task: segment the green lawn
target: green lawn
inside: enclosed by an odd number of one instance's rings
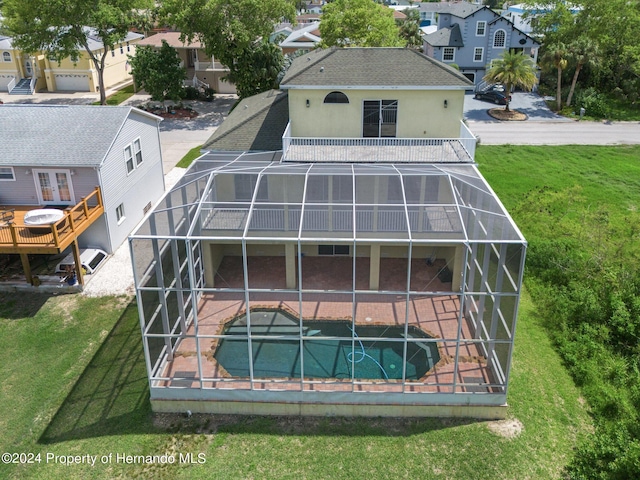
[[[589,430],[589,421],[578,392],[561,365],[536,317],[531,301],[525,296],[520,319],[509,398],[509,417],[517,419],[525,426],[519,438],[507,439],[490,432],[487,422],[464,419],[417,419],[403,420],[322,418],[318,419],[209,416],[162,416],[153,421],[148,400],[148,390],[135,304],[125,308],[120,298],[87,299],[80,296],[43,297],[25,294],[29,311],[22,310],[9,294],[0,295],[0,370],[4,400],[0,403],[0,451],[41,453],[41,463],[24,466],[0,465],[0,478],[112,478],[121,475],[127,478],[209,478],[214,471],[217,478],[523,478],[555,478],[566,461],[578,436]],[[117,463],[67,466],[45,462],[47,455],[135,455],[205,453],[205,465],[142,466]]]
[[[135,94],[133,85],[128,86],[124,87],[111,95],[107,97],[106,102],[107,100],[107,105],[119,105],[123,102]],[[100,105],[99,101],[94,103],[94,105]]]
[[[201,150],[202,146],[198,146],[193,148],[188,152],[184,156],[177,164],[176,166],[182,168],[188,168],[194,160],[202,155]]]
[[[489,429],[490,423],[468,419],[410,419],[274,418],[218,416],[152,416],[135,305],[114,298],[90,299],[79,296],[50,296],[0,294],[0,373],[3,400],[0,404],[0,451],[41,453],[42,463],[24,466],[0,465],[0,478],[212,478],[372,479],[377,478],[519,479],[560,478],[577,442],[589,435],[593,428],[586,404],[550,342],[540,311],[525,290],[521,301],[509,393],[509,419],[522,423],[522,433],[513,439],[499,436]],[[532,243],[548,234],[548,226],[541,225],[540,214],[530,215],[531,208],[557,208],[556,202],[569,202],[567,214],[577,217],[603,203],[618,210],[609,220],[623,227],[640,200],[639,147],[541,147],[481,146],[476,154],[479,166]],[[205,453],[206,464],[150,466],[115,463],[117,453],[132,455]],[[115,455],[109,464],[71,466],[45,463],[47,455]],[[566,192],[565,196],[553,197],[550,192]]]

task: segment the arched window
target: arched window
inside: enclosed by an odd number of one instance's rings
[[[3,60],[6,62],[10,62],[11,60],[11,54],[8,52],[3,52]]]
[[[506,34],[504,30],[497,30],[494,35],[494,39],[493,46],[495,48],[503,48],[505,47],[506,39]]]
[[[337,103],[346,104],[350,103],[348,98],[344,93],[337,91],[333,91],[326,95],[326,96],[323,103],[331,103],[335,104]]]

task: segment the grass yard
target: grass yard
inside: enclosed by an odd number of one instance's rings
[[[0,464],[0,478],[209,478],[376,479],[380,478],[507,479],[538,479],[561,478],[562,470],[572,457],[574,447],[594,431],[588,407],[552,345],[545,327],[548,323],[525,290],[521,301],[509,393],[509,422],[485,422],[466,419],[408,419],[274,418],[263,417],[151,415],[136,306],[118,298],[89,299],[81,296],[45,296],[0,294],[0,375],[3,400],[0,404],[0,451],[41,453],[42,463],[23,466]],[[640,200],[640,147],[543,147],[481,146],[476,154],[480,168],[532,243],[553,231],[538,208],[550,208],[549,223],[558,222],[555,209],[578,219],[604,203],[618,213],[610,215],[611,223],[625,229]],[[194,454],[204,453],[205,464],[129,465],[114,462],[118,453],[130,455]],[[115,455],[108,464],[67,466],[45,462],[47,453],[58,455]],[[503,434],[493,432],[502,426]]]
[[[186,153],[180,161],[176,165],[177,167],[184,168],[188,168],[194,160],[201,156],[201,150],[202,146],[196,146]]]
[[[119,105],[123,102],[135,94],[133,85],[129,85],[124,87],[106,98],[107,105]],[[99,101],[94,103],[94,105],[99,105],[100,103]]]
[[[41,463],[26,465],[0,465],[0,478],[22,479],[29,478],[211,478],[259,478],[361,479],[380,478],[557,478],[578,437],[589,430],[589,418],[576,390],[535,317],[531,302],[525,295],[518,331],[511,388],[509,416],[523,425],[521,434],[512,439],[492,432],[491,423],[464,419],[408,419],[277,418],[214,416],[151,415],[136,305],[125,306],[121,298],[88,299],[78,295],[54,297],[26,295],[27,311],[7,294],[0,295],[0,371],[3,393],[0,408],[0,451],[41,453]],[[129,455],[194,454],[204,453],[206,463],[156,466],[115,464],[118,452]],[[114,462],[94,466],[45,463],[47,455],[114,455]]]

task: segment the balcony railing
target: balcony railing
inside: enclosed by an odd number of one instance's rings
[[[469,163],[474,161],[476,138],[462,121],[459,138],[330,138],[292,137],[290,123],[283,134],[283,160],[301,162],[320,162],[341,163],[348,162],[377,163]]]
[[[20,206],[12,207],[13,213],[13,219],[0,224],[0,253],[58,253],[62,251],[104,213],[103,203],[100,188],[96,187],[90,194],[85,197],[77,204],[64,210],[64,216],[54,224],[44,226],[24,225],[24,214],[30,210],[39,207],[29,206]]]

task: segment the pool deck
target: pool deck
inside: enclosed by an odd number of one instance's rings
[[[198,332],[203,381],[198,376],[198,361],[194,324],[188,328],[187,336],[181,340],[173,360],[165,365],[162,376],[167,380],[156,381],[157,386],[204,388],[304,391],[428,392],[491,392],[492,376],[484,358],[475,344],[468,323],[463,319],[459,332],[459,301],[456,295],[417,295],[410,298],[407,305],[407,294],[392,294],[372,293],[357,294],[355,304],[351,293],[303,293],[301,303],[297,293],[277,293],[263,292],[250,294],[251,308],[276,308],[285,310],[297,316],[301,313],[303,318],[350,320],[355,316],[355,325],[386,325],[403,326],[406,322],[419,328],[432,337],[449,340],[438,343],[441,359],[426,375],[417,381],[385,380],[303,379],[258,379],[232,378],[213,358],[218,340],[206,335],[221,335],[225,325],[235,317],[246,313],[246,299],[242,292],[204,293],[198,306]],[[351,269],[345,269],[344,260],[351,266],[351,258],[337,259],[329,269],[325,258],[323,270],[318,270],[314,261],[302,266],[308,272],[302,283],[313,283],[313,288],[341,288],[342,283],[352,283]],[[254,257],[250,263],[249,275],[254,285],[269,281],[278,283],[280,272],[272,265],[274,257]],[[387,259],[384,271],[385,289],[406,290],[406,259]],[[448,291],[451,287],[437,279],[438,267],[434,266],[428,273],[423,268],[418,274],[425,278],[411,278],[412,283],[428,285],[431,291]],[[242,270],[229,262],[218,271],[229,286],[243,285]],[[361,268],[363,280],[356,274],[356,285],[368,278],[368,269]],[[458,333],[462,342],[457,346]],[[343,273],[336,276],[334,270]],[[456,375],[456,352],[458,358]]]

